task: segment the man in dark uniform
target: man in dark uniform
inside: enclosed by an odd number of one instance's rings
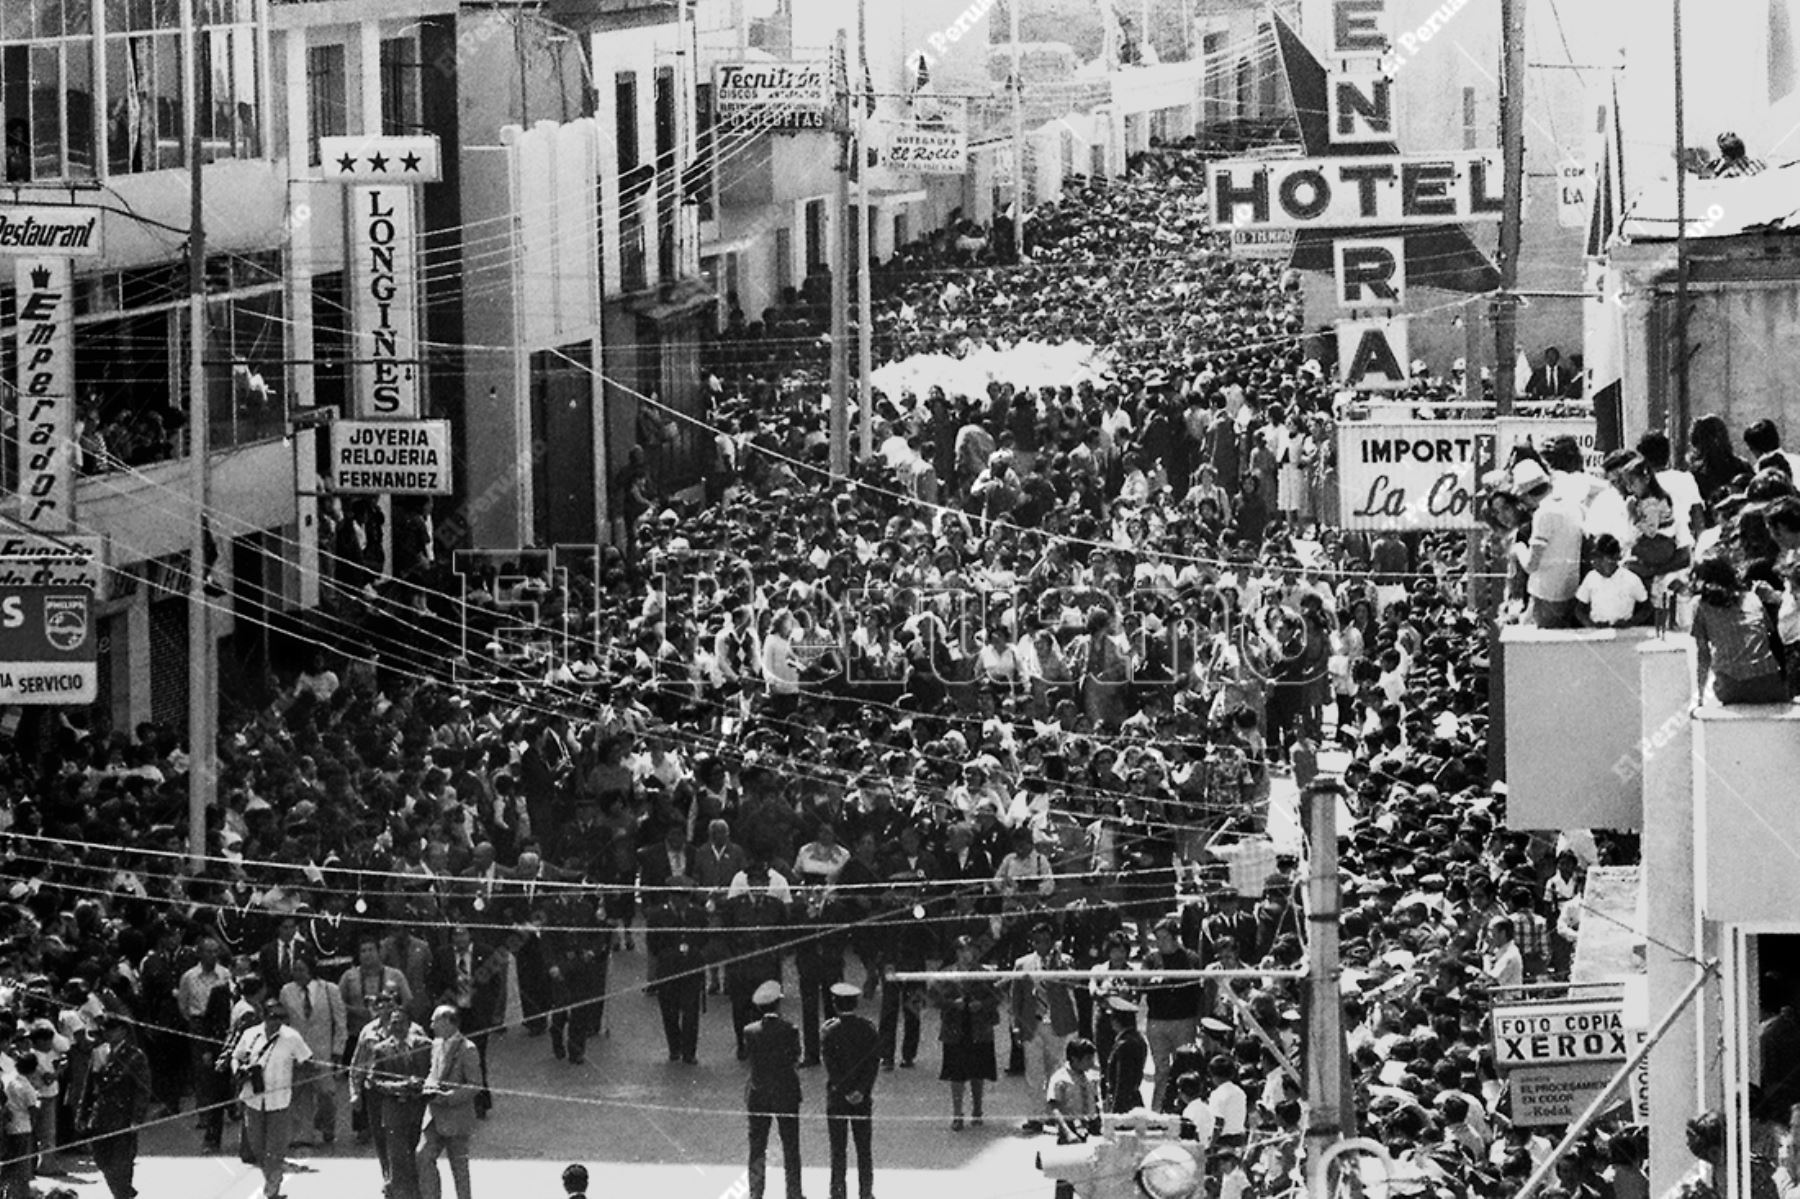
[[[1108,999],[1109,1018],[1113,1021],[1115,1029],[1110,1054],[1105,1064],[1104,1095],[1108,1110],[1115,1112],[1129,1112],[1143,1106],[1142,1089],[1148,1056],[1148,1043],[1138,1026],[1138,1006],[1124,996],[1114,995]]]
[[[577,1066],[584,1064],[588,1040],[602,1027],[612,938],[601,929],[598,919],[598,895],[580,888],[570,887],[551,893],[539,892],[540,907],[533,914],[546,930],[538,937],[547,967],[551,1007],[549,1030],[553,1056]]]
[[[799,1032],[777,1012],[783,992],[779,983],[772,980],[763,982],[753,993],[752,1001],[762,1016],[743,1030],[746,1057],[750,1068],[746,1089],[749,1142],[748,1172],[749,1199],[764,1199],[767,1149],[771,1122],[776,1126],[782,1144],[787,1199],[801,1199],[801,1162],[798,1115],[801,1101],[801,1087],[797,1067],[800,1057]]]
[[[827,1076],[827,1110],[830,1153],[830,1199],[847,1199],[847,1138],[854,1136],[858,1166],[860,1199],[872,1199],[874,1168],[872,1152],[872,1090],[877,1078],[882,1041],[875,1026],[854,1012],[861,993],[855,985],[841,982],[830,987],[837,1015],[823,1029],[822,1050]]]
[[[648,981],[659,1005],[670,1062],[695,1063],[704,984],[704,961],[701,939],[705,918],[684,878],[673,876],[670,890],[651,892],[646,895],[645,940],[649,963]]]
[[[829,989],[843,979],[843,960],[847,937],[842,928],[849,922],[843,901],[834,897],[827,886],[802,887],[796,897],[796,930],[792,938],[796,941],[795,959],[801,996],[802,1036],[805,1054],[803,1064],[810,1067],[820,1064],[820,1037],[821,1017],[830,1011]]]
[[[781,978],[781,948],[786,939],[786,930],[780,927],[787,921],[787,905],[772,895],[770,875],[766,861],[758,861],[746,870],[750,890],[725,902],[724,931],[735,954],[725,964],[727,988],[731,997],[733,1026],[738,1035],[737,1058],[744,1061],[749,1051],[744,1033],[755,1017],[754,995],[763,983]]]

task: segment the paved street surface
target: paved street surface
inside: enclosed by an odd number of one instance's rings
[[[644,960],[640,935],[638,952],[613,957],[611,1036],[591,1047],[584,1067],[554,1061],[547,1038],[513,1032],[495,1040],[491,1079],[496,1092],[495,1111],[474,1137],[474,1185],[477,1196],[538,1199],[560,1196],[559,1171],[570,1161],[583,1161],[594,1174],[594,1196],[653,1196],[657,1199],[714,1199],[745,1194],[746,1125],[742,1115],[744,1068],[736,1060],[725,999],[709,996],[696,1067],[668,1063],[655,1002],[641,992]],[[950,1131],[948,1085],[937,1081],[936,1015],[927,1012],[917,1068],[882,1074],[877,1090],[877,1197],[884,1199],[1048,1195],[1052,1185],[1033,1168],[1036,1141],[1015,1131],[1027,1108],[1024,1079],[1001,1077],[985,1128]],[[201,1157],[191,1117],[161,1124],[144,1135],[137,1186],[145,1199],[247,1199],[260,1194],[260,1174],[231,1155]],[[287,1199],[358,1199],[379,1196],[379,1173],[371,1151],[351,1144],[346,1127],[335,1147],[297,1150],[291,1158],[311,1171],[290,1176],[283,1189]],[[802,1132],[806,1195],[822,1199],[828,1194],[822,1069],[801,1071],[806,1094]],[[82,1199],[107,1195],[97,1173],[83,1168],[74,1185]],[[768,1195],[783,1196],[777,1143],[772,1146]],[[874,1020],[878,1005],[866,1000],[859,1009]],[[798,1003],[790,999],[783,1012],[797,1021]],[[447,1166],[442,1167],[446,1195],[452,1195]],[[852,980],[861,978],[852,958]]]

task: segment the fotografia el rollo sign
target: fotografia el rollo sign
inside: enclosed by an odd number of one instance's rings
[[[87,588],[24,587],[0,589],[0,704],[21,705],[86,704],[97,698],[97,647],[91,614],[92,594]]]
[[[1345,527],[1362,530],[1442,530],[1474,528],[1479,524],[1473,502],[1480,476],[1494,467],[1496,435],[1492,421],[1436,421],[1401,424],[1346,422],[1338,427],[1340,496]]]
[[[835,104],[832,65],[826,60],[801,62],[727,63],[715,67],[714,86],[715,111],[721,124],[756,127],[773,131],[818,130],[828,129]]]
[[[1210,171],[1214,223],[1219,227],[1351,228],[1375,226],[1450,224],[1499,220],[1502,208],[1502,169],[1498,150],[1446,154],[1270,160],[1235,160],[1215,164]]]
[[[19,519],[31,528],[57,533],[72,527],[74,495],[73,440],[75,436],[71,275],[69,258],[58,256],[16,258],[16,416],[19,441]]]
[[[370,421],[348,420],[331,423],[329,487],[338,494],[450,495],[454,489],[449,421]]]
[[[1582,1063],[1624,1062],[1636,1040],[1624,1024],[1622,998],[1495,1006],[1492,1017],[1495,1065],[1498,1070]]]
[[[891,132],[888,143],[886,165],[894,170],[933,174],[961,175],[966,172],[968,157],[966,133],[960,130],[928,129],[902,125]]]
[[[0,205],[0,253],[51,254],[67,257],[98,257],[103,253],[101,211],[94,207],[45,205]]]
[[[364,419],[416,419],[420,413],[418,348],[417,343],[417,289],[413,191],[405,185],[352,187],[348,207],[352,230],[353,307],[356,354],[352,415]]]

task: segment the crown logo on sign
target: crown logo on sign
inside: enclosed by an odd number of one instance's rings
[[[51,273],[47,267],[39,266],[30,270],[30,278],[33,287],[41,290],[49,288],[51,279]]]

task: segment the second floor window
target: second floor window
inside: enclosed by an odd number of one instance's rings
[[[0,104],[5,134],[4,180],[13,183],[94,177],[97,172],[93,86],[93,43],[89,0],[10,0],[0,3]]]
[[[348,132],[347,108],[346,51],[343,44],[308,47],[308,100],[310,165],[318,165],[320,161],[320,138],[342,136]]]

